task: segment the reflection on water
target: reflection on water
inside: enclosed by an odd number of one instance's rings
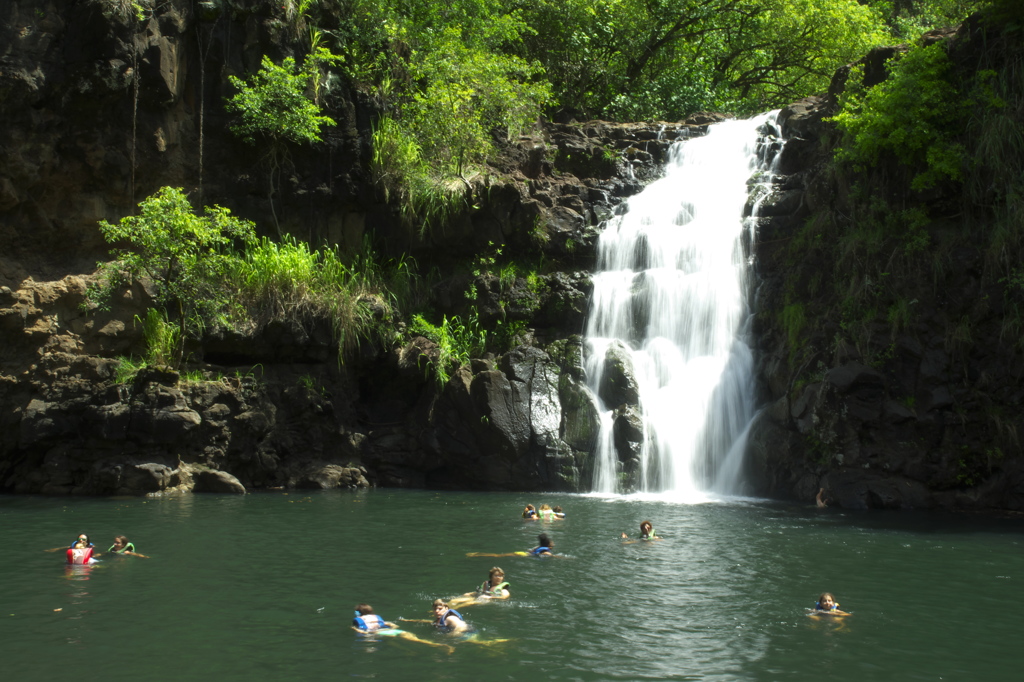
[[[0,498],[0,516],[12,549],[0,569],[4,600],[0,631],[7,679],[50,679],[87,664],[89,679],[335,680],[339,675],[392,680],[650,680],[901,679],[1007,679],[1016,674],[1016,605],[1024,596],[1021,522],[992,522],[899,514],[862,514],[724,498],[687,505],[665,496],[584,496],[397,491],[331,492],[131,500]],[[454,652],[396,638],[359,638],[350,628],[353,604],[368,601],[385,619],[430,618],[430,601],[473,590],[495,564],[504,568],[513,598],[462,609],[483,640],[511,639],[493,648],[453,640]],[[150,560],[102,555],[100,565],[68,568],[56,554],[41,551],[84,529],[98,542],[125,533]],[[569,559],[466,557],[467,552],[512,551],[532,546],[542,530]],[[853,615],[838,622],[808,618],[807,610],[826,589]],[[526,503],[562,505],[568,514],[564,521],[524,522],[519,514]],[[651,519],[663,541],[622,544],[621,532],[634,536],[643,519]],[[449,642],[426,624],[403,623],[401,627],[430,642]]]

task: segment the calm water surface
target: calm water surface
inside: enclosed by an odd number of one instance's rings
[[[2,673],[6,680],[334,680],[346,678],[388,680],[1018,680],[1023,659],[1019,642],[1024,598],[1024,523],[904,514],[860,514],[737,499],[693,505],[633,498],[376,490],[367,492],[277,493],[156,499],[0,498],[0,524],[11,549],[0,568]],[[490,646],[456,641],[454,652],[398,639],[369,640],[349,630],[353,604],[367,600],[385,619],[427,618],[431,599],[457,595],[480,584],[494,563],[505,568],[513,599],[463,610],[481,640],[510,639]],[[87,532],[102,551],[116,534],[126,534],[150,560],[106,556],[92,569],[67,570],[61,554],[41,550],[70,543],[79,532]],[[543,529],[567,558],[469,558],[466,552],[507,552],[531,548]],[[841,622],[815,622],[804,611],[826,589],[853,615]],[[525,502],[561,504],[569,514],[565,522],[523,522],[518,516]],[[621,544],[620,531],[633,533],[644,518],[651,518],[664,542]],[[426,625],[408,624],[405,628],[425,638],[447,641]]]

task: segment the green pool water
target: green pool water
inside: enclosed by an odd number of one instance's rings
[[[649,498],[373,490],[135,499],[0,497],[0,523],[10,550],[0,568],[3,678],[11,680],[616,680],[1018,680],[1022,661],[1020,604],[1024,601],[1024,522],[902,513],[861,514],[738,499],[690,505]],[[504,568],[513,599],[463,609],[479,640],[509,639],[497,644],[452,641],[454,652],[396,638],[367,639],[350,630],[353,604],[369,601],[386,619],[428,618],[431,599],[458,595],[480,584],[493,564]],[[83,531],[104,551],[116,534],[126,534],[150,560],[105,556],[91,569],[66,569],[61,554],[42,550],[70,543]],[[531,548],[541,530],[549,533],[562,559],[466,557],[466,552],[509,552]],[[853,615],[839,622],[817,622],[804,613],[826,589]],[[526,502],[563,505],[568,518],[557,522],[524,522],[519,513]],[[664,541],[624,545],[617,536],[650,517]],[[426,625],[408,624],[407,629],[430,641],[450,641]]]

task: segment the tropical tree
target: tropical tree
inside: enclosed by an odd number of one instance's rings
[[[320,132],[323,125],[335,125],[334,119],[321,114],[320,106],[306,95],[307,91],[318,93],[324,68],[341,59],[323,47],[316,47],[305,59],[300,69],[293,58],[286,58],[279,66],[264,55],[260,70],[247,81],[229,75],[229,81],[239,91],[227,101],[227,109],[240,115],[238,121],[231,126],[231,130],[249,144],[268,143],[263,161],[268,169],[268,193],[275,226],[280,237],[280,229],[273,200],[278,187],[281,167],[288,158],[288,143],[312,143],[321,141]]]
[[[104,237],[110,244],[128,244],[111,250],[113,260],[100,264],[96,283],[90,290],[90,299],[101,306],[107,305],[113,291],[124,284],[147,279],[154,287],[156,301],[178,319],[179,331],[176,361],[180,363],[183,341],[201,331],[204,319],[219,312],[228,300],[222,285],[223,277],[234,260],[228,248],[236,241],[248,245],[256,241],[253,223],[232,216],[228,209],[217,206],[207,207],[203,216],[196,215],[186,195],[179,188],[165,187],[139,204],[139,214],[125,217],[116,225],[100,220],[99,227]]]

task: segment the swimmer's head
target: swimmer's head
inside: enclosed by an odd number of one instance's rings
[[[553,511],[557,514],[564,512],[560,506],[555,506],[553,509]]]
[[[821,610],[833,610],[836,606],[833,595],[827,592],[821,594],[816,607]]]
[[[89,543],[89,539],[87,535],[88,534],[80,533],[76,541],[80,541],[86,544],[87,546]]]
[[[552,542],[545,532],[538,535],[538,541],[539,545],[545,547],[549,547],[553,546]]]
[[[550,510],[551,510],[551,507],[547,504],[542,504],[540,508],[541,511]]]
[[[128,537],[121,535],[114,537],[114,547],[118,550],[122,549],[127,546],[128,542]]]
[[[653,529],[653,523],[649,520],[643,520],[640,525],[640,533],[643,535],[648,536],[652,533]]]
[[[499,567],[493,567],[489,573],[489,578],[492,583],[497,583],[501,582],[504,578],[504,571]]]
[[[370,605],[365,603],[355,605],[355,611],[360,615],[370,615],[374,614],[374,610]]]
[[[434,600],[432,608],[434,612],[442,611],[448,611],[449,607],[446,601],[439,598]]]

